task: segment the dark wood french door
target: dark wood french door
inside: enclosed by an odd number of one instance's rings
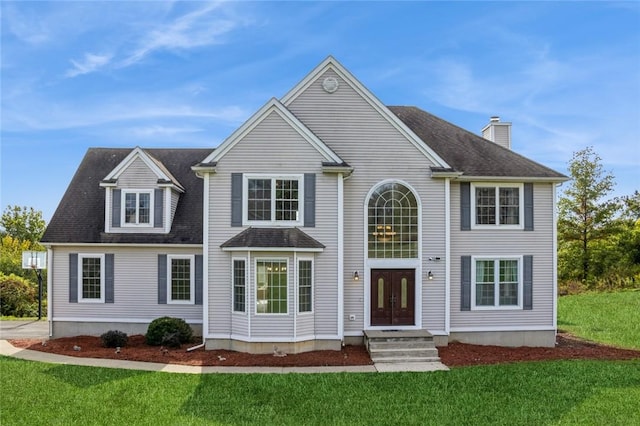
[[[414,325],[415,321],[415,269],[375,269],[371,271],[371,325],[375,326],[394,325]]]

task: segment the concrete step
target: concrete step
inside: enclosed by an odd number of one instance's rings
[[[403,348],[403,349],[420,348],[435,348],[435,344],[432,340],[431,342],[417,341],[398,342],[392,341],[369,341],[369,350]]]
[[[410,349],[389,349],[370,351],[371,357],[382,358],[407,357],[438,357],[438,353],[437,349],[433,348],[433,349],[412,348]]]
[[[375,363],[383,363],[387,364],[400,363],[428,362],[440,362],[440,357],[404,357],[382,358],[374,358],[372,355],[372,361]]]

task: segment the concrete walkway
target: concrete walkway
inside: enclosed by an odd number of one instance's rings
[[[0,339],[48,339],[49,333],[49,322],[45,319],[39,321],[35,320],[27,321],[0,321]]]
[[[166,372],[173,373],[208,374],[215,373],[280,373],[344,373],[411,372],[447,371],[448,367],[441,363],[430,362],[420,363],[416,362],[400,364],[391,364],[379,363],[374,365],[352,366],[291,367],[226,367],[204,366],[191,366],[132,361],[74,357],[24,349],[15,347],[5,340],[0,340],[0,355],[13,357],[26,360],[50,363],[111,368]]]

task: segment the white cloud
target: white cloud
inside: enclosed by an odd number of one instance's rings
[[[112,55],[109,54],[101,55],[86,53],[82,61],[70,60],[74,67],[66,72],[66,77],[74,77],[96,71],[101,68],[107,65],[112,60]]]
[[[194,127],[176,127],[157,125],[150,126],[146,126],[136,127],[129,129],[130,133],[136,137],[141,138],[149,138],[173,136],[181,134],[189,134],[202,132],[205,129]]]

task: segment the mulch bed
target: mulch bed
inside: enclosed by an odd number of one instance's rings
[[[187,345],[179,349],[171,349],[146,345],[142,335],[129,336],[129,343],[117,353],[115,349],[102,347],[100,337],[82,336],[47,340],[21,339],[10,340],[11,344],[16,347],[71,356],[128,360],[200,366],[270,366],[281,367],[370,365],[372,362],[364,346],[346,346],[340,351],[315,351],[299,354],[288,354],[284,356],[276,356],[272,354],[262,354],[258,355],[224,350],[207,351],[202,348],[187,352]],[[559,333],[555,348],[540,348],[522,347],[514,348],[474,345],[452,342],[446,347],[439,347],[439,354],[443,363],[449,367],[493,364],[513,362],[570,359],[590,359],[617,360],[640,359],[640,351],[616,348],[584,341],[567,334]]]

